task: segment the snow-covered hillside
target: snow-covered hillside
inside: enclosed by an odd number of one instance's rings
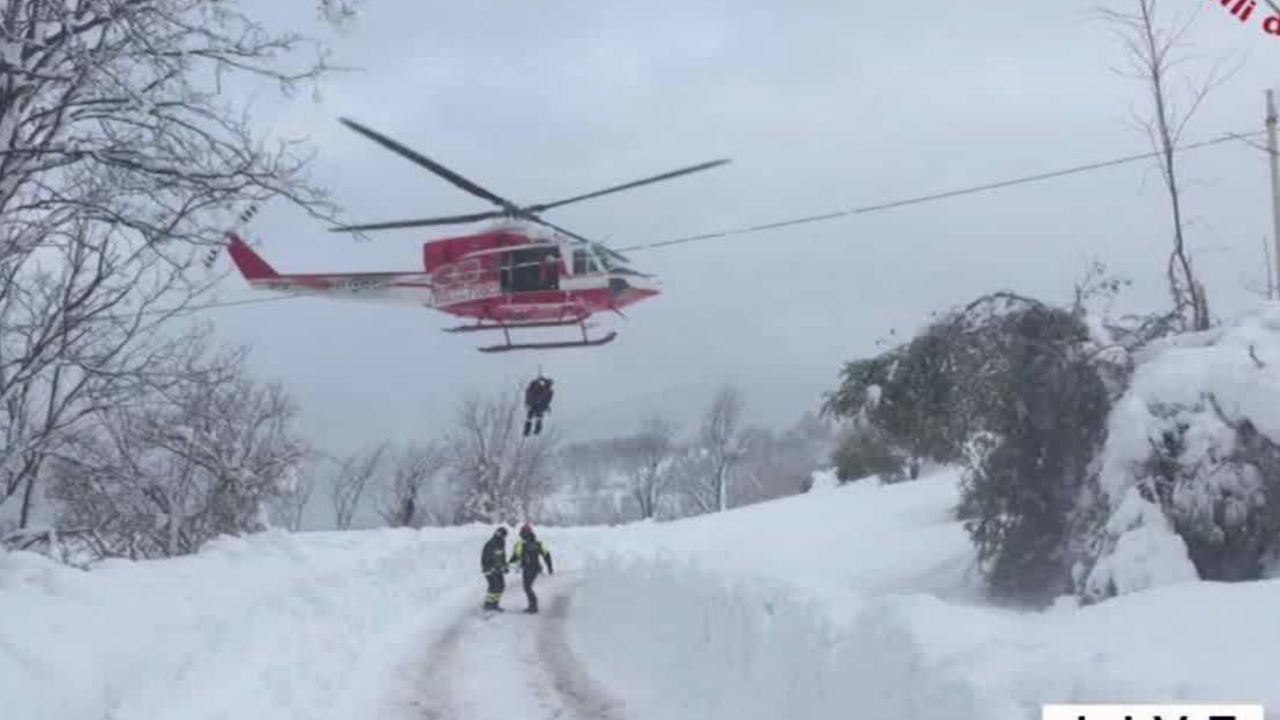
[[[33,720],[129,720],[219,718],[687,717],[716,718],[838,717],[1031,719],[1043,702],[1198,700],[1279,703],[1280,581],[1232,585],[1192,582],[1139,592],[1081,610],[1064,603],[1044,614],[987,608],[978,599],[969,542],[949,512],[958,492],[956,474],[944,471],[917,482],[884,487],[862,483],[677,523],[546,530],[558,574],[538,581],[545,613],[532,617],[511,613],[484,620],[477,611],[483,589],[477,562],[486,527],[262,536],[221,542],[195,558],[145,563],[114,562],[85,574],[27,554],[0,555],[0,690],[5,716]],[[504,606],[524,607],[517,577],[511,574]]]

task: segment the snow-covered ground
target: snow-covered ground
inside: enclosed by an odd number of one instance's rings
[[[621,688],[636,717],[772,718],[785,717],[838,718],[852,715],[885,718],[956,718],[1025,720],[1039,717],[1042,703],[1149,702],[1181,701],[1263,703],[1279,718],[1280,714],[1280,580],[1236,585],[1188,582],[1137,593],[1083,609],[1065,602],[1042,614],[987,607],[978,602],[970,547],[959,524],[949,519],[959,478],[946,471],[914,483],[880,487],[869,483],[793,498],[737,512],[615,534],[609,538],[619,557],[593,562],[578,595],[573,642],[606,686]]]
[[[1064,604],[1046,613],[1021,613],[984,606],[977,598],[970,543],[948,512],[958,492],[955,473],[941,472],[914,483],[883,487],[862,483],[678,523],[546,530],[558,574],[539,581],[544,614],[508,613],[485,620],[476,610],[483,592],[477,557],[489,528],[261,536],[219,543],[197,557],[150,563],[115,562],[85,573],[26,554],[0,555],[0,716],[36,720],[121,720],[242,718],[497,718],[502,717],[717,718],[838,717],[1031,719],[1045,702],[1197,700],[1280,703],[1280,581],[1229,585],[1190,582],[1135,593],[1085,609]],[[505,607],[524,607],[517,577],[510,575]]]
[[[0,554],[0,717],[17,720],[171,718],[353,718],[378,699],[384,681],[406,642],[449,620],[439,611],[464,595],[469,605],[476,592],[461,581],[478,561],[475,531],[441,531],[423,535],[405,530],[297,536],[274,532],[242,540],[224,540],[198,556],[157,562],[110,562],[88,573],[55,565],[34,554]]]

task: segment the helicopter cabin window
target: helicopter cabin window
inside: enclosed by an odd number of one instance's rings
[[[573,263],[573,274],[578,275],[600,272],[600,268],[594,256],[584,248],[579,248],[574,250]]]
[[[558,290],[560,266],[558,248],[525,248],[505,253],[502,260],[501,284],[503,293],[514,293]]]

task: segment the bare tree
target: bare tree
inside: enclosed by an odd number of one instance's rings
[[[575,524],[614,524],[634,519],[640,515],[630,494],[630,482],[626,475],[626,468],[635,458],[635,437],[581,441],[563,448],[555,454],[558,477],[562,479],[557,490],[566,495],[566,505],[557,509],[556,521]]]
[[[556,441],[554,431],[530,437],[522,436],[521,395],[509,392],[486,399],[470,397],[461,405],[456,429],[448,435],[447,446],[450,471],[462,493],[458,522],[484,522],[515,521],[535,514],[542,499],[549,493],[552,483],[551,471]]]
[[[745,447],[741,427],[743,404],[738,391],[730,387],[722,387],[715,395],[704,417],[700,431],[697,446],[689,451],[679,462],[677,472],[684,492],[696,513],[721,512],[730,508],[735,468],[744,455]]]
[[[242,350],[213,355],[206,343],[192,343],[182,363],[166,363],[167,382],[146,388],[146,395],[94,415],[92,424],[61,445],[49,464],[54,496],[61,502],[60,526],[92,530],[101,556],[155,557],[191,553],[216,535],[253,532],[268,526],[267,505],[291,490],[306,449],[290,428],[297,408],[279,386],[255,383],[245,376]]]
[[[303,176],[306,159],[294,143],[268,147],[254,135],[245,115],[222,94],[227,83],[252,79],[276,82],[287,90],[326,71],[323,58],[297,57],[306,44],[299,36],[270,34],[232,4],[215,0],[9,0],[0,9],[0,291],[0,503],[20,496],[19,526],[30,523],[37,485],[47,461],[101,413],[124,402],[175,347],[161,327],[211,285],[192,270],[204,247],[219,241],[232,211],[249,203],[282,196],[320,215],[333,210]],[[350,4],[340,0],[321,0],[321,9],[332,19],[349,16]]]
[[[1120,29],[1135,76],[1148,86],[1152,102],[1151,115],[1138,121],[1159,154],[1161,175],[1169,196],[1173,228],[1173,245],[1166,271],[1175,311],[1181,317],[1184,329],[1202,330],[1208,328],[1211,321],[1205,289],[1196,278],[1186,246],[1184,231],[1184,213],[1176,152],[1187,125],[1210,91],[1227,76],[1216,66],[1202,83],[1188,82],[1189,99],[1180,107],[1177,93],[1171,87],[1174,69],[1180,61],[1175,54],[1192,24],[1190,20],[1176,26],[1160,27],[1157,20],[1157,0],[1134,0],[1137,10],[1129,13],[1101,8],[1101,15]]]
[[[671,485],[676,454],[674,426],[656,415],[646,420],[625,451],[625,472],[629,482],[631,495],[637,504],[641,519],[648,519],[655,516]]]
[[[796,424],[782,433],[775,433],[759,428],[749,428],[743,431],[744,440],[743,445],[744,453],[739,471],[741,477],[739,499],[741,504],[770,500],[805,491],[810,485],[813,471],[830,467],[835,446],[835,428],[829,421],[812,413],[805,413]]]
[[[399,453],[390,484],[384,488],[379,511],[384,520],[393,527],[420,527],[424,525],[444,525],[451,521],[455,511],[442,501],[448,494],[448,488],[443,486],[441,474],[448,462],[444,448],[438,444],[425,445],[411,445]]]
[[[339,461],[339,467],[332,480],[331,491],[331,499],[335,515],[335,525],[338,530],[349,530],[359,509],[362,496],[370,482],[379,473],[389,445],[385,442],[373,447],[353,454]]]
[[[742,430],[740,443],[743,451],[737,468],[734,506],[745,505],[772,499],[794,492],[799,482],[791,482],[794,478],[789,478],[781,442],[768,428],[748,427]]]
[[[716,491],[719,512],[729,508],[731,475],[735,467],[744,454],[744,445],[740,429],[743,405],[739,392],[728,386],[718,391],[704,421],[701,436],[702,446],[708,451],[712,465],[712,484]]]
[[[310,501],[314,492],[315,484],[311,471],[315,468],[311,466],[299,471],[291,489],[285,494],[276,499],[272,505],[274,517],[291,531],[296,532],[301,530]]]

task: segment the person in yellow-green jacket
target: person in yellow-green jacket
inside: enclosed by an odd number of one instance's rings
[[[509,563],[514,564],[519,563],[522,573],[523,585],[528,601],[527,613],[538,613],[538,600],[532,586],[542,569],[542,561],[545,560],[548,573],[554,574],[551,556],[544,543],[536,538],[531,526],[526,523],[521,529]]]

